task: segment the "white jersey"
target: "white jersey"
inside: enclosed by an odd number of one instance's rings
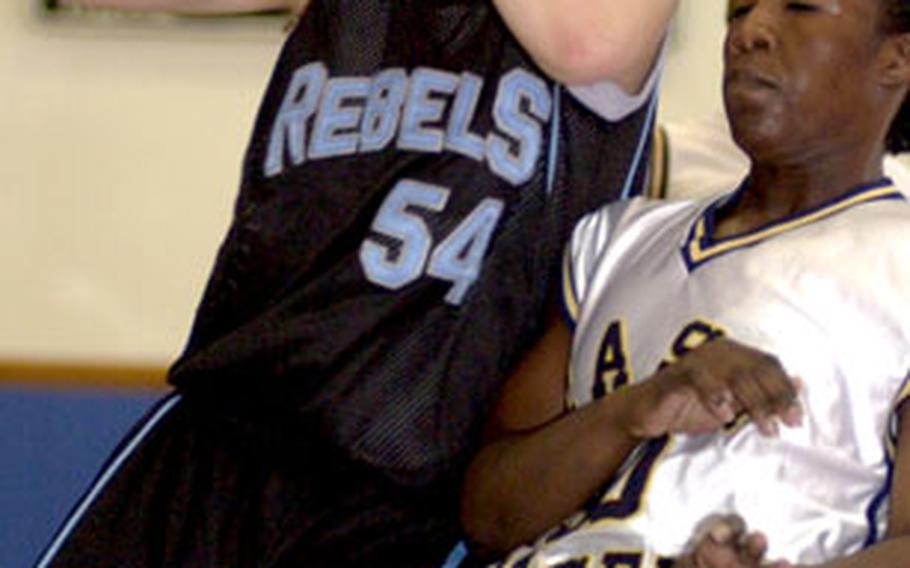
[[[675,435],[640,447],[597,501],[535,544],[515,551],[506,562],[507,566],[662,567],[687,548],[699,525],[712,515],[735,513],[769,537],[769,557],[813,564],[855,551],[879,538],[884,528],[895,409],[904,396],[910,361],[910,205],[888,180],[858,189],[818,208],[733,238],[712,238],[715,210],[737,194],[709,200],[662,203],[640,199],[611,205],[584,218],[577,226],[566,254],[565,305],[574,330],[567,405],[576,408],[618,387],[650,376],[660,365],[721,333],[776,355],[787,371],[804,382],[799,398],[806,413],[801,427],[782,428],[779,438],[763,438],[752,423],[742,421],[721,433],[697,436]]]

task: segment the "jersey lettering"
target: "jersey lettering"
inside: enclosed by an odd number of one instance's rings
[[[684,327],[676,337],[671,345],[669,357],[661,362],[660,368],[666,367],[674,362],[690,351],[713,339],[721,337],[725,335],[724,330],[718,326],[702,320],[695,320]]]
[[[293,74],[272,125],[263,170],[267,177],[279,176],[289,167],[301,166],[306,160],[319,160],[383,150],[395,139],[400,150],[429,153],[453,152],[486,165],[493,174],[516,186],[530,180],[543,150],[544,127],[550,122],[553,109],[552,96],[545,81],[521,68],[512,69],[500,79],[493,103],[492,130],[485,135],[471,131],[485,82],[478,76],[467,72],[459,74],[431,68],[417,68],[409,75],[401,68],[385,69],[370,77],[328,77],[326,66],[319,61],[301,67]]]
[[[485,198],[458,225],[452,232],[437,244],[419,210],[437,214],[445,209],[451,189],[414,180],[406,179],[397,183],[385,200],[371,226],[377,237],[366,238],[360,249],[359,257],[367,280],[390,290],[398,290],[425,275],[449,282],[453,285],[445,297],[446,303],[459,306],[467,292],[479,276],[484,258],[504,207],[501,199]]]
[[[428,275],[454,283],[444,300],[452,305],[459,305],[469,288],[479,276],[482,263],[493,233],[504,207],[502,200],[487,197],[466,217],[450,235],[437,246],[432,255],[427,271]]]
[[[591,523],[607,519],[626,519],[636,514],[640,509],[643,497],[654,466],[667,448],[671,439],[667,436],[646,441],[641,447],[634,463],[604,497],[600,502],[594,506],[588,517]]]
[[[344,78],[337,78],[328,80],[324,90],[323,99],[315,121],[308,157],[313,160],[334,156],[351,155],[357,152],[359,133],[355,130],[361,122],[363,109],[355,105],[344,104],[350,101],[364,98],[369,94],[370,84],[366,79]]]
[[[595,400],[629,383],[631,375],[629,364],[630,360],[627,353],[625,327],[621,321],[614,321],[609,326],[602,341],[599,353],[595,379],[592,393]]]
[[[583,558],[579,559],[572,559],[564,561],[554,565],[554,568],[589,568],[589,559]]]
[[[602,566],[605,568],[642,568],[642,554],[637,552],[626,552],[622,553],[610,552],[605,554],[602,560]]]
[[[527,568],[530,566],[530,562],[532,558],[532,554],[530,553],[518,559],[518,560],[513,563],[507,563],[503,565],[503,568]]]
[[[458,88],[459,78],[455,74],[429,69],[417,69],[412,74],[407,100],[401,122],[401,129],[398,140],[398,147],[402,149],[435,153],[442,152],[445,132],[433,123],[439,125],[446,109],[446,101],[441,95],[453,95]]]
[[[466,72],[461,75],[461,84],[454,101],[449,122],[446,133],[445,144],[446,149],[459,153],[478,162],[483,161],[485,150],[485,140],[477,134],[470,131],[470,123],[475,115],[483,85],[483,80],[477,75]]]
[[[643,551],[610,551],[604,553],[599,562],[591,557],[579,557],[569,559],[553,564],[553,568],[671,568],[675,563],[675,559],[662,557],[646,562]],[[531,554],[512,564],[502,564],[503,568],[524,568],[530,565]]]
[[[264,168],[265,174],[270,177],[279,174],[284,170],[285,150],[294,166],[302,164],[305,160],[307,135],[306,128],[307,121],[315,114],[320,96],[327,77],[327,70],[323,63],[312,63],[299,69],[294,73],[276,118],[269,141],[269,148]]]
[[[365,110],[361,130],[360,151],[364,153],[378,151],[387,147],[394,138],[402,107],[407,90],[407,76],[404,70],[399,68],[385,70],[377,74],[372,83]]]
[[[724,336],[724,331],[719,327],[702,320],[696,320],[687,325],[678,335],[672,345],[672,353],[675,358],[681,357],[688,352],[711,340]]]
[[[545,122],[551,114],[552,100],[546,84],[539,78],[521,69],[516,69],[503,76],[494,106],[494,118],[497,126],[512,139],[492,132],[488,139],[488,152],[491,170],[516,186],[529,180],[542,150],[540,142],[542,138],[541,122]],[[528,110],[527,114],[521,110],[526,103]]]
[[[446,205],[450,192],[447,188],[411,180],[401,180],[385,200],[371,226],[372,230],[391,239],[394,245],[388,245],[373,239],[367,239],[360,248],[360,260],[368,280],[392,290],[399,289],[420,277],[432,247],[432,236],[425,222],[414,208],[437,212],[441,211]]]

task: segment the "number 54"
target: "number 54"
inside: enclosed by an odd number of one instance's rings
[[[451,190],[442,186],[406,179],[397,183],[380,208],[371,226],[374,232],[400,242],[400,247],[397,252],[390,246],[373,238],[366,239],[361,246],[359,257],[368,281],[392,290],[397,290],[415,281],[423,275],[451,282],[452,286],[444,299],[448,304],[459,305],[467,292],[479,275],[486,252],[504,207],[502,200],[494,198],[485,198],[458,225],[446,238],[436,245],[425,221],[415,210],[421,209],[436,213],[445,209]]]

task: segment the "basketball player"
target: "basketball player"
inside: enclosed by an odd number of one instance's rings
[[[642,187],[662,39],[677,1],[559,0],[313,0],[288,37],[263,100],[247,154],[233,223],[220,251],[187,346],[169,374],[177,393],[163,401],[122,445],[39,562],[41,566],[74,567],[218,566],[249,567],[426,566],[442,564],[456,538],[459,473],[478,436],[478,424],[507,371],[544,327],[542,314],[558,288],[560,252],[577,218],[605,202],[636,193]]]
[[[199,15],[218,15],[291,10],[305,4],[306,0],[115,0],[55,0],[58,5],[77,7],[83,9],[112,9],[127,11],[164,11],[178,14]]]
[[[472,462],[464,492],[463,518],[477,545],[500,551],[527,541],[508,554],[503,566],[570,566],[724,568],[797,565],[905,567],[910,556],[910,410],[900,405],[910,394],[910,203],[882,173],[882,154],[910,149],[904,106],[910,81],[910,3],[905,0],[731,0],[725,51],[724,98],[734,138],[750,158],[750,173],[738,188],[703,200],[660,203],[639,199],[606,207],[579,222],[567,249],[563,292],[569,324],[556,323],[507,383],[491,428],[499,433]],[[678,369],[692,359],[725,357],[726,336],[773,354],[800,385],[791,393],[774,391],[746,374],[726,383]],[[734,515],[747,522],[721,538],[699,538],[701,526]],[[753,400],[780,399],[780,413],[753,412]],[[535,540],[544,525],[557,526]]]

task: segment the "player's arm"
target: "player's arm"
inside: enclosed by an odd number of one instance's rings
[[[675,432],[701,433],[718,430],[741,410],[767,425],[778,415],[790,424],[799,418],[791,411],[796,388],[773,357],[724,339],[712,341],[657,372],[651,379],[623,388],[570,413],[564,407],[567,365],[571,346],[571,332],[562,320],[557,318],[507,381],[490,422],[489,443],[481,449],[467,470],[462,496],[462,522],[467,535],[479,551],[500,554],[534,538],[572,514],[612,477],[632,450],[644,440]]]
[[[506,383],[488,427],[487,435],[491,441],[474,459],[465,478],[462,502],[462,520],[466,533],[477,551],[494,555],[505,552],[545,531],[586,500],[637,444],[639,440],[623,434],[620,425],[615,423],[621,413],[610,408],[622,397],[607,397],[606,402],[589,405],[568,415],[564,408],[566,371],[571,345],[571,332],[561,319],[555,317],[552,324],[539,342],[525,357]]]
[[[219,14],[242,13],[297,9],[303,3],[296,0],[118,0],[116,9],[140,11],[164,11],[183,14]],[[66,4],[87,8],[111,8],[111,0],[65,0]]]
[[[590,433],[615,428],[609,421],[613,418],[590,410],[601,406],[592,404],[564,419],[565,379],[571,344],[571,331],[557,317],[538,343],[524,358],[506,383],[487,428],[489,443],[477,455],[468,469],[462,491],[461,516],[464,528],[476,551],[493,555],[505,552],[543,532],[591,495],[605,472],[612,471],[635,444],[635,440],[620,436],[605,436],[602,444]]]
[[[637,93],[651,70],[666,31],[668,23],[679,0],[492,0],[513,33],[542,69],[556,79],[568,84],[587,84],[603,81],[613,81],[628,93]]]

